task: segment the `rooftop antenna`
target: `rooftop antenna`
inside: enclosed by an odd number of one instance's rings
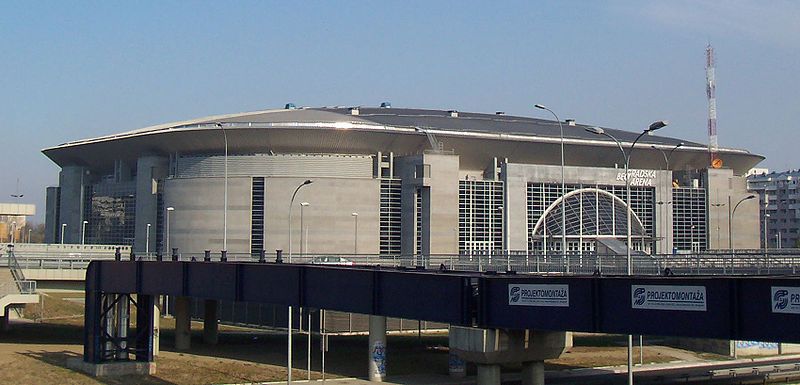
[[[710,165],[714,168],[718,168],[722,167],[722,160],[718,157],[718,153],[717,122],[715,88],[715,65],[714,50],[710,43],[706,46],[706,83],[708,102],[708,127],[709,141],[708,148],[710,159]]]
[[[16,187],[15,194],[11,194],[11,197],[16,198],[21,198],[25,195],[19,193],[19,178],[17,178],[16,181]]]

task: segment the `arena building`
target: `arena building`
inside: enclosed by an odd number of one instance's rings
[[[391,108],[385,103],[381,108],[293,108],[215,116],[154,126],[118,134],[65,143],[42,151],[61,168],[59,186],[47,188],[46,241],[52,242],[130,245],[138,252],[162,251],[176,246],[182,254],[226,249],[232,254],[274,253],[275,249],[307,254],[366,254],[383,256],[482,253],[522,255],[596,252],[614,249],[627,239],[625,179],[630,176],[633,248],[649,253],[667,253],[714,249],[759,247],[759,200],[749,198],[744,174],[764,158],[740,149],[720,148],[721,168],[710,168],[707,145],[656,135],[642,135],[631,155],[629,175],[625,174],[621,146],[627,152],[641,131],[603,130],[612,137],[590,132],[592,126],[563,121],[564,168],[561,164],[560,122],[526,117],[453,111]],[[739,204],[729,229],[731,206]],[[567,236],[561,222],[564,209]],[[562,171],[566,190],[562,191]]]

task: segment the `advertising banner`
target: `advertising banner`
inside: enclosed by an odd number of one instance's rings
[[[705,286],[651,285],[631,285],[631,305],[633,309],[667,310],[688,311],[707,311],[706,290]]]

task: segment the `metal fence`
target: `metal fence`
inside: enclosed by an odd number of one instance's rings
[[[596,274],[607,275],[627,275],[627,257],[623,255],[575,254],[564,255],[560,254],[551,255],[513,253],[509,254],[466,254],[408,255],[300,254],[289,255],[284,252],[280,261],[287,263],[347,266],[354,265],[420,267],[427,269],[440,269],[466,271],[513,271],[523,273],[588,275]],[[667,273],[682,275],[751,275],[774,274],[780,275],[795,274],[800,270],[800,250],[752,250],[720,251],[691,254],[634,254],[631,258],[631,270],[634,275],[661,275]],[[17,254],[16,263],[20,269],[85,269],[92,260],[101,259],[105,260],[114,259],[113,255],[84,257],[49,255],[21,256]],[[220,252],[212,253],[180,253],[175,256],[163,255],[160,260],[196,261],[201,262],[207,258],[211,261],[219,261],[223,258]],[[261,257],[243,253],[226,253],[226,260],[230,262],[258,262]],[[159,256],[152,253],[135,255],[136,260],[158,260]],[[265,262],[276,262],[277,254],[264,254]],[[8,258],[0,258],[0,264],[14,263]],[[121,255],[121,260],[130,260],[130,255]]]
[[[7,282],[0,284],[0,297],[13,294],[35,294],[37,286],[36,281],[25,280],[27,281],[21,281]]]

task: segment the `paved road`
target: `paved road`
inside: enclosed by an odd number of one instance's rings
[[[777,358],[773,357],[724,361],[684,362],[642,365],[634,368],[636,384],[694,383],[711,384],[735,383],[740,384],[774,382],[785,382],[800,379],[800,355],[788,355]],[[612,367],[546,371],[546,384],[624,384],[627,380],[625,365]],[[324,382],[333,385],[403,384],[408,385],[469,385],[476,384],[476,377],[455,378],[444,375],[412,375],[406,376],[391,377],[382,383],[353,378],[327,380]],[[503,384],[512,385],[521,383],[518,374],[503,375]],[[303,381],[295,381],[297,384],[322,384],[323,381]],[[286,384],[284,381],[264,384]]]

